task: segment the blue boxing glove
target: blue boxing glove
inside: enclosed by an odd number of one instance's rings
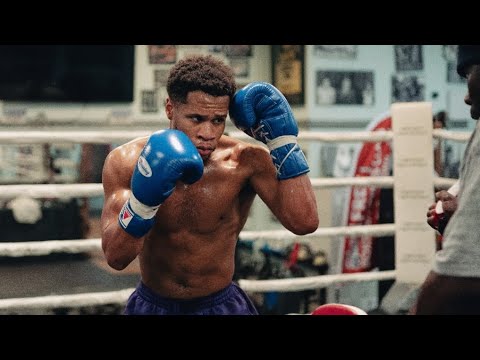
[[[268,148],[277,172],[277,178],[281,180],[296,177],[309,171],[309,167],[305,157],[297,142],[298,127],[290,106],[283,94],[271,84],[263,82],[253,82],[238,91],[232,100],[229,111],[230,117],[237,127],[252,137],[266,144]]]
[[[197,181],[202,177],[204,168],[203,161],[195,146],[184,132],[169,129],[158,131],[152,134],[143,149],[139,157],[131,179],[131,195],[124,205],[119,215],[119,224],[125,231],[135,237],[142,237],[151,229],[155,221],[155,216],[159,207],[172,193],[178,180],[191,184]]]

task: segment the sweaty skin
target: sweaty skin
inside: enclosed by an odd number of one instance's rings
[[[200,91],[189,92],[185,105],[167,100],[166,111],[171,127],[185,132],[196,146],[204,162],[204,174],[198,182],[188,185],[179,181],[172,195],[159,207],[154,228],[142,238],[133,238],[118,225],[118,214],[130,194],[130,183],[134,168],[147,138],[136,139],[113,150],[106,159],[103,171],[103,181],[105,200],[102,216],[102,246],[109,265],[118,270],[123,269],[139,255],[142,282],[159,295],[176,299],[188,299],[206,296],[222,289],[231,283],[234,272],[234,254],[238,236],[248,218],[250,208],[257,193],[286,229],[300,235],[311,233],[317,229],[319,221],[315,195],[308,174],[279,182],[268,150],[263,146],[248,143],[223,135],[228,112],[229,96],[216,97]]]

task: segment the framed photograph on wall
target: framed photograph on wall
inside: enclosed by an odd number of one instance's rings
[[[189,47],[181,46],[177,51],[177,61],[184,58],[192,56],[196,56],[201,55],[199,56],[207,55],[208,51],[206,47]]]
[[[394,45],[395,53],[395,57],[396,71],[410,71],[423,70],[422,45]]]
[[[357,55],[357,45],[313,45],[313,52],[314,56],[322,58],[335,59],[355,59]]]
[[[208,51],[214,53],[222,53],[224,49],[224,45],[208,45]]]
[[[177,57],[176,50],[176,45],[148,45],[148,56],[150,64],[175,64]]]
[[[141,108],[143,113],[155,113],[159,111],[157,92],[154,90],[142,90],[141,94],[142,106]]]
[[[333,105],[358,105],[371,106],[375,104],[374,83],[374,76],[373,72],[367,71],[318,71],[316,74],[316,105],[320,106]]]
[[[292,106],[302,106],[305,102],[304,68],[305,64],[304,45],[272,45],[271,49],[272,53],[272,84],[280,90]]]
[[[154,85],[155,89],[161,88],[162,87],[166,87],[169,73],[170,70],[168,69],[158,69],[154,70]]]
[[[252,47],[252,45],[224,45],[223,49],[226,56],[229,57],[241,57],[252,56],[253,52]]]
[[[230,65],[234,71],[235,77],[240,77],[244,78],[249,76],[250,72],[250,65],[249,58],[245,57],[240,57],[238,58],[231,58],[229,61]]]
[[[397,74],[392,76],[392,102],[408,102],[425,101],[425,82],[422,76],[412,75]]]

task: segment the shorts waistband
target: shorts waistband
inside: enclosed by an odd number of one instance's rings
[[[193,299],[175,299],[163,297],[157,294],[149,288],[141,281],[140,281],[136,289],[138,294],[147,301],[161,307],[165,308],[169,311],[178,312],[185,312],[206,309],[216,306],[222,303],[230,297],[235,288],[234,283],[233,282],[222,290],[207,296]]]

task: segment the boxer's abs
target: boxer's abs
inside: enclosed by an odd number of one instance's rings
[[[166,237],[156,237],[150,236],[145,242],[144,247],[140,255],[140,262],[142,281],[150,288],[162,296],[181,299],[188,299],[205,296],[223,289],[232,281],[234,270],[234,261],[235,247],[237,240],[236,232],[232,232],[228,227],[222,227],[213,233],[201,235],[189,233],[185,231]]]

